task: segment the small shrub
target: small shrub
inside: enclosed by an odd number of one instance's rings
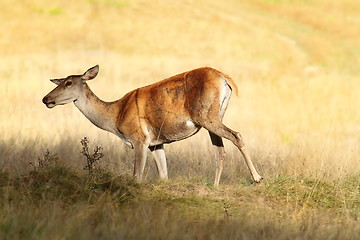
[[[81,141],[82,149],[81,153],[86,157],[86,164],[84,168],[84,170],[87,170],[89,174],[92,174],[94,172],[95,168],[95,164],[99,161],[100,161],[103,156],[102,149],[102,147],[96,146],[95,150],[94,150],[93,154],[90,154],[89,147],[89,140],[85,136]]]
[[[35,170],[43,169],[48,167],[57,165],[58,163],[59,158],[58,157],[56,154],[51,154],[48,148],[43,157],[38,156],[38,158],[36,162],[31,162],[29,163],[34,169]]]

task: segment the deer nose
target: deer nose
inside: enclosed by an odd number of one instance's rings
[[[48,97],[44,97],[42,100],[42,101],[45,105],[48,101]]]

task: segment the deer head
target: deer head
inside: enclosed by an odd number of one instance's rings
[[[75,102],[80,97],[83,92],[83,85],[87,83],[85,82],[96,77],[99,71],[99,66],[97,65],[87,70],[84,74],[80,75],[71,75],[65,78],[57,79],[52,79],[50,80],[58,86],[55,88],[42,99],[42,101],[48,108],[52,108],[58,105],[63,105],[71,102]]]

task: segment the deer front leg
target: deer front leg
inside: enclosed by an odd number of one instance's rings
[[[165,180],[169,179],[168,178],[167,166],[165,152],[163,144],[158,145],[154,146],[149,147],[149,148],[153,155],[155,160],[158,173],[160,179]]]
[[[147,155],[147,146],[143,144],[139,144],[138,146],[134,146],[135,154],[134,173],[134,177],[137,181],[141,181],[143,177],[143,174],[145,166]]]

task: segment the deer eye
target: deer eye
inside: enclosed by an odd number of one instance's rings
[[[65,86],[71,86],[73,84],[71,83],[73,82],[69,81],[65,83]]]

